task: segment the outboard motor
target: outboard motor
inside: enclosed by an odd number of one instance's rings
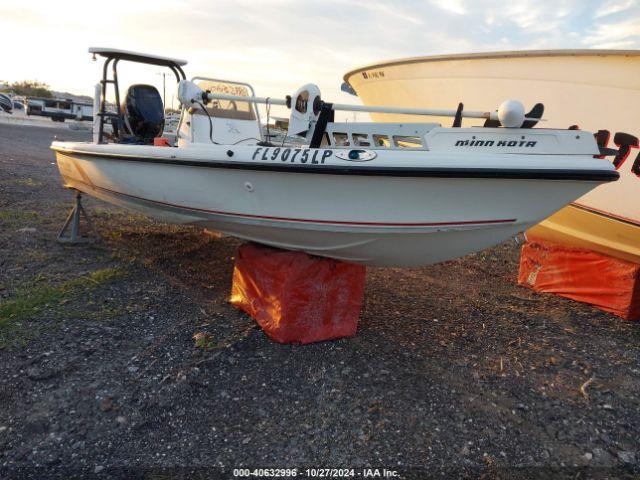
[[[161,97],[157,89],[150,85],[139,84],[130,86],[127,91],[122,107],[122,115],[124,122],[125,132],[133,137],[137,141],[149,144],[153,144],[153,139],[161,135],[164,127],[164,109]]]

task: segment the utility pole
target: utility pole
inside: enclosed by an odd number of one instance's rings
[[[167,107],[166,102],[166,84],[165,79],[166,73],[164,72],[159,72],[156,74],[161,75],[162,75],[163,81],[163,101],[164,109],[168,108]]]
[[[165,75],[166,75],[163,71],[163,104],[165,107],[166,109],[166,86]]]

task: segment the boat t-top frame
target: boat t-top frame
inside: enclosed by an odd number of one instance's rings
[[[100,88],[101,92],[99,109],[97,115],[99,124],[98,129],[98,143],[104,143],[104,125],[108,118],[116,120],[120,117],[118,112],[108,112],[106,106],[107,85],[112,84],[114,89],[116,108],[120,107],[120,96],[117,71],[117,65],[121,60],[165,67],[169,68],[175,75],[177,82],[187,79],[182,67],[186,65],[188,61],[160,56],[155,56],[124,50],[109,48],[93,47],[88,50],[94,56],[99,55],[105,59],[102,78],[100,82]],[[110,63],[111,64],[112,78],[110,79],[108,75]]]

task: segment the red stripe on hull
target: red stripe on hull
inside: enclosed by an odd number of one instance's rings
[[[621,216],[589,206],[581,204],[577,202],[573,202],[571,205],[582,209],[590,211],[597,214],[617,220],[632,224],[640,227],[640,220],[636,220]]]
[[[330,220],[309,219],[259,215],[219,211],[179,205],[149,199],[137,196],[114,191],[103,187],[94,186],[91,188],[103,190],[112,194],[128,197],[156,204],[168,206],[181,209],[221,215],[257,219],[286,221],[293,222],[343,225],[366,226],[399,227],[429,227],[446,226],[469,225],[485,225],[509,223],[514,223],[516,219],[469,220],[468,221],[446,222],[410,223],[359,222],[353,221]]]

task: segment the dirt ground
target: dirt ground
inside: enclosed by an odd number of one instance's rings
[[[73,196],[63,188],[49,146],[54,134],[63,139],[82,139],[89,135],[62,127],[57,129],[0,125],[0,478],[231,478],[236,468],[298,468],[299,478],[306,468],[354,468],[354,478],[363,477],[366,468],[395,470],[401,478],[640,478],[640,331],[636,325],[563,298],[536,294],[515,284],[519,249],[514,241],[458,260],[420,269],[369,269],[359,331],[355,338],[304,346],[279,345],[270,341],[249,317],[228,305],[234,252],[241,242],[230,238],[214,239],[196,229],[163,225],[88,198],[84,202],[98,229],[97,241],[73,247],[55,242]],[[192,336],[207,333],[205,344],[196,345]]]

